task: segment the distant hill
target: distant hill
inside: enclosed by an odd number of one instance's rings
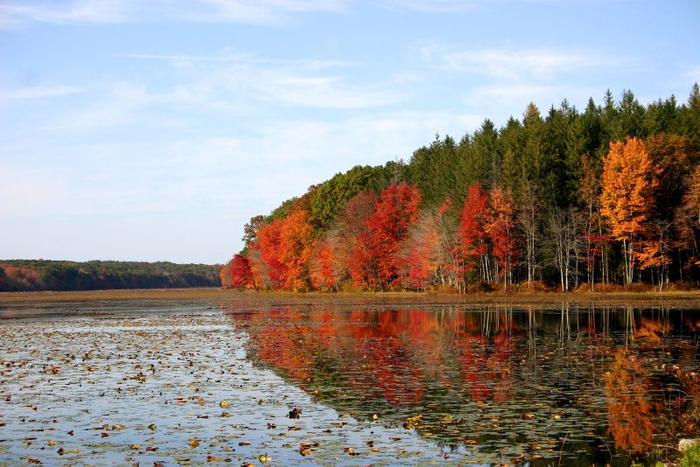
[[[92,261],[85,262],[38,260],[0,260],[0,291],[46,291],[50,290],[67,291],[114,289],[179,288],[204,287],[218,287],[220,283],[220,265],[192,264],[178,264],[167,262],[152,262]]]

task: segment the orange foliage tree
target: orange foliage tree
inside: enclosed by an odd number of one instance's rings
[[[657,187],[656,171],[642,140],[630,136],[625,141],[615,141],[610,143],[610,149],[604,161],[600,194],[601,213],[608,221],[613,237],[622,243],[624,259],[624,278],[626,286],[632,283],[637,253],[636,242],[648,232],[648,222],[653,208],[654,193]]]
[[[493,255],[496,260],[496,267],[499,269],[498,274],[502,276],[504,289],[512,282],[512,272],[516,259],[517,254],[514,227],[514,204],[512,196],[508,191],[497,186],[492,188],[489,194],[490,200],[488,218],[485,228],[485,230],[491,240]]]
[[[281,249],[281,233],[283,220],[279,219],[269,224],[260,225],[256,236],[257,240],[256,247],[259,252],[260,258],[264,264],[266,273],[268,286],[272,288],[279,288],[284,286],[286,279],[285,275],[286,271],[286,266],[282,261],[280,253]]]
[[[310,288],[309,265],[312,253],[313,239],[313,229],[309,221],[309,216],[306,210],[294,210],[285,218],[275,220],[271,223],[260,226],[256,236],[257,241],[251,248],[257,250],[265,267],[261,268],[259,264],[252,266],[252,275],[254,279],[259,273],[255,269],[264,269],[266,273],[268,286],[275,289],[285,288],[291,290],[305,290]]]
[[[312,253],[313,229],[309,221],[308,211],[298,210],[289,214],[282,224],[279,256],[280,260],[285,266],[283,286],[291,290],[305,290],[310,287],[309,270],[309,263]]]
[[[645,372],[637,358],[623,349],[618,349],[615,354],[610,371],[606,373],[604,377],[605,383],[604,387],[606,396],[609,416],[609,428],[615,442],[616,447],[638,453],[648,451],[652,446],[655,422],[653,418],[659,407],[648,399],[650,388],[644,376]]]

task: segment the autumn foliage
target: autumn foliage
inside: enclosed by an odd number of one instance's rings
[[[521,122],[512,119],[498,131],[490,121],[458,143],[448,136],[416,151],[408,163],[391,162],[382,167],[358,167],[311,188],[303,196],[286,201],[268,216],[255,216],[245,227],[244,248],[221,272],[222,287],[302,291],[381,290],[480,290],[517,288],[556,287],[563,291],[619,283],[628,286],[641,280],[661,289],[673,280],[700,282],[700,144],[699,133],[700,89],[696,85],[687,106],[677,107],[674,100],[643,107],[627,92],[618,105],[607,94],[605,106],[599,108],[591,101],[583,114],[563,102],[561,109],[551,109],[545,119],[531,103]],[[633,115],[647,115],[641,121]]]

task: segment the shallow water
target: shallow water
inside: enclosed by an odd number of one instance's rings
[[[659,445],[675,445],[679,437],[700,437],[700,392],[698,342],[700,311],[660,308],[646,310],[594,308],[514,309],[495,306],[474,311],[454,306],[271,307],[245,308],[192,301],[182,303],[128,300],[123,302],[16,305],[0,309],[0,426],[0,464],[39,462],[47,464],[200,464],[205,462],[271,464],[473,464],[528,463],[532,465],[628,465],[632,459],[646,460],[667,454]]]

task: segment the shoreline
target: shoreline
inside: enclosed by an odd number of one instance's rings
[[[267,291],[257,292],[215,288],[189,288],[185,289],[128,289],[80,291],[0,292],[0,305],[18,303],[107,301],[120,300],[203,300],[215,302],[248,305],[300,305],[304,304],[353,305],[371,304],[424,305],[533,305],[561,304],[582,305],[590,304],[613,305],[651,305],[696,306],[700,309],[700,291],[588,292],[526,292],[522,291],[504,292],[477,292],[464,294],[425,292],[341,292],[334,293],[318,292],[301,293],[297,292]]]

